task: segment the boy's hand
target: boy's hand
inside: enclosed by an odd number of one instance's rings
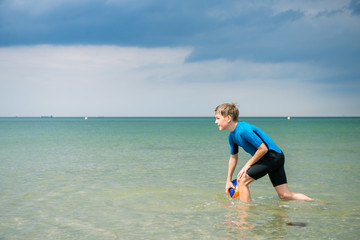
[[[229,195],[229,189],[232,188],[235,190],[235,188],[232,182],[230,181],[226,183],[225,190],[226,194]]]
[[[244,177],[244,173],[245,175],[247,171],[250,167],[249,165],[245,165],[240,171],[237,177],[238,181],[243,175]]]

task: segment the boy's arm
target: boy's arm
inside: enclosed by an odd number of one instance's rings
[[[249,168],[263,157],[268,151],[268,150],[267,146],[263,143],[257,148],[257,150],[250,160],[248,161],[240,171],[237,177],[240,178],[246,173]]]
[[[228,169],[227,181],[226,182],[225,191],[228,195],[229,194],[229,190],[230,188],[234,188],[235,189],[233,184],[232,181],[232,176],[236,167],[238,159],[238,154],[233,154],[235,155],[231,155],[229,160]]]

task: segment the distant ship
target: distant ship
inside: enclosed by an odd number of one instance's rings
[[[48,116],[41,116],[41,118],[54,118],[54,116],[52,115]]]

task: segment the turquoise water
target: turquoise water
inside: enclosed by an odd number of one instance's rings
[[[213,118],[87,118],[0,118],[0,239],[356,239],[360,234],[360,147],[360,118],[293,118],[289,120],[282,118],[247,118],[243,120],[258,126],[270,135],[285,152],[289,189],[303,193],[318,200],[317,202],[280,201],[266,176],[250,185],[253,201],[249,205],[228,199],[224,192],[229,154],[227,139],[228,132],[219,132]],[[248,158],[248,154],[240,153],[240,167]],[[299,222],[306,226],[288,226],[289,222]]]

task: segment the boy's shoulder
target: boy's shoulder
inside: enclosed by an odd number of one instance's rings
[[[237,127],[239,130],[243,130],[248,128],[252,128],[253,125],[252,125],[247,122],[245,122],[241,121],[243,122],[238,122],[237,125],[236,129]]]
[[[241,135],[248,134],[251,132],[251,133],[255,130],[257,130],[257,127],[247,122],[238,122],[238,123],[234,132],[237,134]]]
[[[230,135],[236,135],[240,134],[247,129],[247,123],[245,122],[237,122],[236,126],[233,132],[230,133]]]

